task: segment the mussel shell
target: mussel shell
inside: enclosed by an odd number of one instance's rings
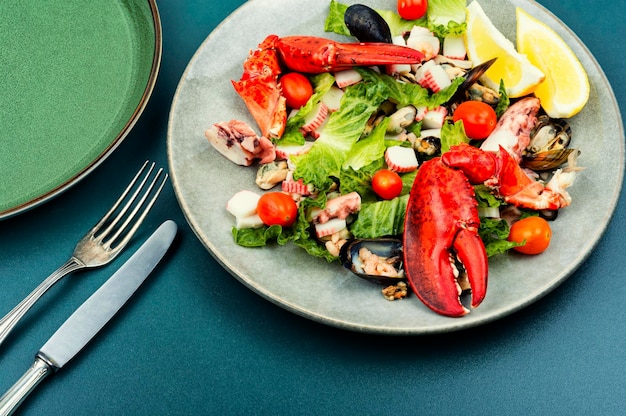
[[[493,64],[497,58],[493,58],[476,66],[466,73],[465,80],[459,86],[457,90],[449,102],[455,103],[460,101],[465,100],[465,96],[470,87],[476,83],[480,78]]]
[[[377,42],[392,43],[392,38],[389,26],[379,13],[367,6],[360,4],[356,4],[348,7],[344,15],[344,22],[351,34],[361,42]]]
[[[495,62],[498,58],[493,58],[474,67],[466,74],[465,78],[466,78],[464,83],[467,83],[468,85],[472,85],[479,80],[482,76]]]
[[[399,277],[392,277],[367,274],[363,269],[363,267],[359,260],[359,251],[362,247],[366,247],[369,251],[381,257],[390,258],[395,258],[394,267],[398,270],[402,270],[403,254],[401,240],[393,238],[379,238],[375,239],[357,239],[350,241],[343,245],[340,251],[340,259],[344,267],[350,270],[359,277],[378,284],[385,285],[391,285],[396,284],[401,281],[407,281],[403,274]]]
[[[557,210],[540,210],[538,215],[548,221],[553,221],[557,219],[559,211]]]
[[[540,153],[546,151],[567,148],[571,140],[572,134],[571,126],[564,120],[551,118],[545,114],[538,117],[537,122],[530,135],[531,139],[527,149],[528,153]]]
[[[536,153],[524,155],[521,162],[521,166],[536,171],[546,171],[555,169],[567,162],[571,153],[579,150],[572,148],[561,148],[559,149],[554,149]]]
[[[418,157],[423,161],[437,156],[441,151],[442,146],[440,137],[427,135],[416,139],[412,147],[418,152]]]

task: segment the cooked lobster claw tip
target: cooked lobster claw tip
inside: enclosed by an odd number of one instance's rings
[[[461,302],[460,297],[462,291],[457,279],[456,274],[452,265],[449,252],[442,250],[438,260],[434,260],[439,266],[436,274],[416,276],[408,274],[413,290],[423,303],[432,310],[442,315],[452,317],[461,317],[470,312]],[[488,269],[487,258],[483,244],[475,230],[460,229],[454,239],[452,246],[457,256],[466,269],[468,279],[471,290],[471,307],[476,308],[482,303],[486,294]]]
[[[487,256],[484,245],[476,230],[472,230],[462,229],[457,235],[454,242],[454,248],[462,264],[466,268],[472,296],[471,305],[474,308],[478,307],[484,299],[486,294],[488,269]]]

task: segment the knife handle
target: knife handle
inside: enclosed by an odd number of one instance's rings
[[[53,372],[53,367],[51,366],[38,356],[31,367],[26,372],[0,399],[0,416],[10,416],[15,410],[24,400],[35,387],[47,376]]]

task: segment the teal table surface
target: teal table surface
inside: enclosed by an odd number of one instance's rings
[[[174,219],[181,229],[169,255],[119,315],[67,366],[45,380],[17,411],[25,415],[176,415],[207,414],[312,415],[583,414],[618,414],[623,411],[626,394],[626,330],[623,300],[626,296],[626,282],[624,278],[626,209],[621,197],[609,227],[592,254],[566,282],[539,301],[503,319],[476,328],[447,334],[409,337],[380,336],[356,333],[322,325],[284,310],[244,287],[213,259],[187,224],[169,182],[131,247],[108,267],[69,276],[51,289],[26,316],[0,349],[0,395],[30,367],[35,354],[61,323],[126,260],[145,237],[165,219]],[[168,117],[175,90],[189,60],[205,38],[226,17],[245,2],[240,0],[159,0],[158,4],[163,28],[163,57],[157,85],[143,115],[120,147],[84,180],[54,199],[30,211],[0,222],[0,315],[8,311],[69,256],[77,240],[109,206],[128,179],[147,158],[167,168],[166,142]],[[623,58],[626,54],[626,1],[540,0],[542,4],[572,29],[590,50],[604,70],[623,113],[626,106]],[[242,26],[241,30],[253,33],[254,28]]]

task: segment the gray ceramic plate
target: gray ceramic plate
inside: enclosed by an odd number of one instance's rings
[[[601,237],[613,213],[623,180],[624,150],[624,132],[614,95],[599,65],[579,39],[552,14],[534,2],[526,0],[480,0],[485,11],[508,38],[514,40],[515,6],[520,6],[555,29],[576,52],[588,73],[591,85],[591,97],[585,109],[571,120],[575,146],[581,149],[580,165],[585,167],[571,190],[573,204],[562,211],[554,224],[552,244],[543,255],[531,257],[512,254],[497,256],[491,259],[488,294],[482,305],[463,318],[445,318],[430,311],[413,296],[401,301],[389,302],[383,299],[379,287],[356,277],[338,265],[308,256],[304,251],[292,245],[254,249],[239,247],[233,243],[231,232],[234,220],[225,210],[226,201],[237,191],[243,189],[255,190],[254,178],[256,169],[247,169],[234,165],[211,148],[202,133],[214,122],[240,118],[256,126],[229,82],[241,76],[242,63],[250,50],[272,32],[280,36],[300,34],[330,36],[322,31],[329,0],[306,0],[306,14],[302,13],[303,1],[283,0],[253,0],[246,3],[223,22],[203,43],[191,61],[179,85],[171,110],[168,137],[169,162],[175,191],[188,221],[200,240],[217,260],[243,284],[263,297],[294,313],[325,324],[351,330],[373,333],[402,335],[447,332],[480,325],[498,319],[528,306],[561,284],[589,255]],[[368,1],[374,7],[390,9],[396,2]]]
[[[156,3],[152,0],[144,0],[95,2],[83,0],[68,2],[32,1],[24,2],[1,2],[0,49],[0,85],[3,103],[0,122],[0,219],[10,217],[39,205],[58,195],[82,179],[113,152],[130,131],[145,107],[155,84],[161,58],[161,26]]]

